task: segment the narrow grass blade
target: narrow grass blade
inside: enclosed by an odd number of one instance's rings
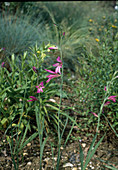
[[[68,122],[68,117],[67,117],[63,130],[61,134],[61,138],[62,138],[66,127]]]
[[[49,140],[50,146],[51,144],[51,149],[53,161],[53,168],[54,166],[54,161],[55,163],[54,156],[53,147],[51,142]]]
[[[94,149],[92,151],[92,148],[95,142],[95,140],[97,136],[97,134],[96,134],[93,140],[90,148],[88,153],[84,167],[85,170],[89,162],[93,156],[96,151],[98,147],[102,141],[105,135],[102,137],[96,145]]]
[[[113,170],[118,170],[118,169],[117,169],[114,167],[109,166],[107,165],[103,165],[106,167]]]
[[[118,134],[110,123],[106,116],[103,114],[103,115],[107,121],[109,125],[112,129],[116,136],[118,137]]]
[[[18,152],[22,150],[25,146],[35,138],[36,138],[36,137],[38,134],[38,132],[36,132],[28,138],[18,150]]]
[[[95,143],[96,138],[97,136],[97,132],[96,135],[94,137],[89,149],[86,159],[87,160],[90,154]]]
[[[42,159],[44,147],[47,141],[48,137],[48,135],[44,140],[41,146],[40,155],[40,161],[42,161]]]
[[[118,164],[114,162],[110,162],[107,160],[106,161],[99,158],[97,158],[101,162],[105,163],[103,166],[108,167],[109,169],[112,169],[112,170],[117,170],[112,164],[116,165],[117,166]],[[105,164],[107,164],[106,166]],[[111,164],[112,163],[112,164]]]
[[[65,148],[67,141],[68,141],[71,134],[74,126],[75,125],[74,121],[73,124],[71,128],[67,137],[65,141],[64,146]]]
[[[84,156],[82,148],[80,144],[79,143],[80,153],[80,158],[81,166],[81,170],[83,170],[83,166]]]
[[[28,123],[25,130],[22,140],[20,144],[20,148],[21,147],[25,139],[29,125],[29,123]]]

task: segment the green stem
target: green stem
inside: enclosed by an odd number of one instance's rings
[[[60,112],[62,100],[63,84],[63,64],[62,64],[62,68],[61,79],[60,92],[60,100],[59,104],[58,117],[58,143],[59,141],[58,146],[58,153],[57,164],[56,169],[58,170],[59,168],[60,158],[60,154],[61,140],[60,127]],[[61,42],[60,40],[60,54],[62,63],[63,63],[62,51]],[[62,38],[61,39],[62,41]]]

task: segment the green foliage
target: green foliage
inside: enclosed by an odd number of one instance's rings
[[[113,75],[118,69],[118,59],[117,61],[118,50],[117,41],[118,43],[117,33],[118,25],[116,17],[113,17],[111,21],[108,17],[105,22],[105,19],[101,18],[101,25],[94,25],[94,22],[91,23],[93,28],[93,29],[90,33],[90,37],[94,37],[94,41],[95,45],[97,42],[99,49],[98,47],[98,52],[92,50],[95,50],[91,48],[91,51],[86,51],[86,48],[85,51],[87,53],[83,53],[83,55],[78,57],[79,62],[80,66],[78,70],[79,76],[78,75],[79,79],[75,82],[79,85],[78,86],[75,90],[80,101],[84,104],[85,107],[84,112],[88,115],[89,111],[94,111],[95,113],[99,113],[99,108],[103,100],[104,96],[104,88],[107,84],[108,81],[111,81]],[[104,107],[104,113],[107,117],[114,127],[118,130],[117,121],[117,100],[115,103],[113,102],[109,105]],[[110,93],[109,95],[117,96],[118,94],[118,79],[115,79],[112,83],[110,87]],[[104,124],[103,129],[105,128],[105,123],[103,123],[104,121],[100,122]],[[92,123],[91,121],[90,124]]]
[[[34,96],[40,100],[40,105],[41,111],[40,109],[40,114],[45,115],[45,125],[47,129],[50,129],[50,126],[54,126],[56,129],[57,120],[58,118],[55,112],[58,111],[58,105],[52,101],[50,99],[54,97],[56,92],[56,89],[58,89],[58,85],[55,83],[51,83],[49,82],[48,84],[44,83],[45,87],[44,89],[44,93],[40,94],[40,98],[39,98],[37,93],[36,92],[36,88],[35,86],[39,85],[42,81],[46,81],[46,76],[47,74],[45,70],[43,70],[47,67],[43,67],[43,63],[49,52],[47,50],[49,46],[45,46],[44,43],[39,47],[37,45],[30,50],[30,54],[28,54],[27,50],[20,58],[20,62],[18,57],[13,54],[11,57],[11,62],[9,58],[8,59],[9,63],[11,67],[11,72],[8,71],[6,67],[1,67],[0,69],[1,73],[0,80],[0,109],[0,113],[1,111],[0,118],[1,119],[0,126],[1,129],[6,129],[9,125],[11,121],[13,122],[13,126],[17,126],[19,124],[22,107],[23,105],[23,113],[22,122],[20,123],[21,131],[23,130],[24,126],[26,126],[28,122],[30,122],[29,126],[29,130],[31,130],[31,128],[36,128],[35,115],[35,102],[28,103],[27,100],[28,100],[30,96]],[[37,67],[37,72],[33,71],[33,67]],[[47,52],[47,55],[44,53]]]

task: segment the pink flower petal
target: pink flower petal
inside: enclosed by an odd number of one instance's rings
[[[59,63],[57,63],[52,65],[55,67],[59,66]]]
[[[5,62],[2,62],[2,63],[1,67],[5,67]]]
[[[96,117],[98,117],[98,115],[96,113],[92,112],[91,113]]]
[[[43,92],[43,88],[45,88],[43,85],[43,81],[37,86],[35,87],[38,88],[37,91],[37,93]]]
[[[105,91],[108,91],[106,89],[106,85],[104,88]]]
[[[112,96],[108,97],[108,99],[114,101],[112,102],[116,102],[116,101],[115,97],[118,97],[116,96]]]
[[[110,101],[108,101],[103,105],[106,106],[110,104]]]
[[[47,83],[52,79],[50,78],[45,82]]]
[[[55,74],[55,72],[50,70],[45,69],[47,72]]]
[[[39,86],[43,86],[43,80],[39,85]]]
[[[63,36],[65,36],[65,32],[63,32]]]
[[[33,101],[37,101],[38,99],[36,97],[32,96],[28,97],[32,99],[27,101],[28,102]]]
[[[57,61],[62,63],[61,58],[60,60],[60,56],[58,56]]]
[[[60,66],[56,67],[55,71],[56,73],[60,73],[61,75],[60,67],[58,67]]]
[[[54,47],[50,47],[47,49],[58,49],[58,47],[56,46]]]
[[[37,73],[37,68],[33,66],[33,71]]]

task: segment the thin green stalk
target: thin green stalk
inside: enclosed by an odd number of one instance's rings
[[[58,117],[58,151],[57,164],[56,169],[58,170],[59,169],[60,157],[60,153],[61,141],[62,137],[60,133],[60,122],[59,124],[60,120],[59,122],[60,118],[60,112],[62,100],[63,84],[63,64],[62,64],[62,68],[61,79],[60,92],[60,100],[59,104]],[[62,63],[63,63],[62,49],[61,44],[61,40],[60,43],[60,54]],[[62,36],[61,39],[62,41]]]
[[[45,138],[43,142],[43,138],[44,126],[44,115],[41,115],[41,105],[40,96],[40,92],[39,95],[39,99],[40,103],[39,101],[39,106],[36,105],[38,103],[35,103],[35,106],[36,119],[38,130],[39,139],[40,145],[40,162],[39,169],[41,170],[42,168],[42,159],[43,155],[44,147],[47,141],[48,137]]]
[[[100,124],[100,117],[102,113],[105,101],[106,101],[106,98],[105,98],[100,108],[100,111],[98,116],[98,120],[96,133],[98,133]]]

